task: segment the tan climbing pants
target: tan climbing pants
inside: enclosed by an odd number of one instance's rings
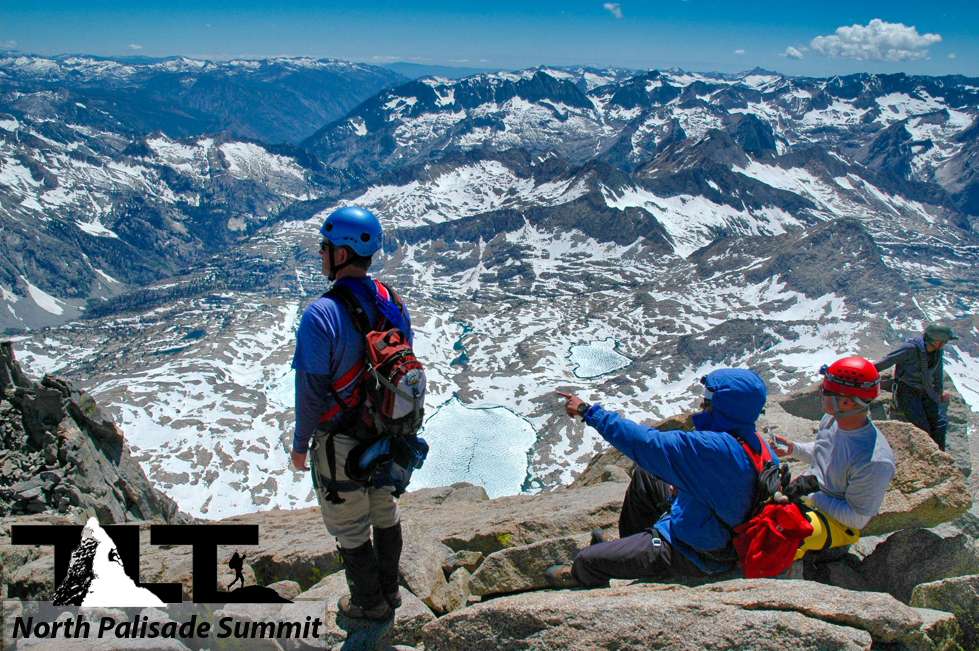
[[[353,549],[367,542],[370,538],[371,525],[377,528],[389,528],[399,523],[400,517],[397,499],[392,496],[393,486],[358,488],[354,490],[343,490],[338,494],[345,501],[341,504],[333,504],[326,498],[325,480],[317,479],[317,495],[323,520],[329,533],[339,541],[341,548]],[[349,479],[344,470],[344,464],[349,453],[359,442],[351,437],[336,435],[334,440],[336,463],[336,481],[348,483]],[[324,477],[329,477],[329,469],[326,451],[326,443],[323,439],[313,449],[313,471]]]

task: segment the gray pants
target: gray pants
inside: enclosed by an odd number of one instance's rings
[[[317,497],[319,502],[322,518],[329,533],[337,539],[342,549],[354,549],[370,541],[371,526],[381,529],[392,527],[401,522],[397,500],[392,496],[393,486],[363,488],[340,492],[340,497],[345,501],[341,504],[333,504],[326,497],[323,481],[318,481]],[[360,442],[350,437],[339,435],[334,437],[336,460],[336,481],[350,481],[344,470],[344,465],[349,452]],[[324,477],[329,477],[329,470],[325,439],[317,442],[312,452],[313,470]]]
[[[572,568],[572,575],[579,584],[588,587],[602,587],[608,585],[609,579],[638,579],[668,580],[672,577],[691,576],[702,576],[706,574],[660,536],[652,527],[668,508],[672,494],[671,487],[661,479],[637,467],[625,497],[619,523],[620,539],[588,546],[576,556]]]

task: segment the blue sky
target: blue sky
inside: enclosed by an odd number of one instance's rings
[[[49,0],[42,2],[7,2],[0,10],[0,47],[45,55],[77,53],[111,56],[136,54],[153,57],[176,55],[213,59],[301,56],[328,57],[379,64],[401,61],[425,64],[512,69],[542,65],[601,65],[643,69],[677,66],[692,71],[741,71],[757,66],[789,74],[822,76],[863,71],[979,75],[979,2],[838,1],[794,2],[767,0],[740,3],[729,0],[663,0],[651,2],[577,0],[430,2],[418,0],[362,0],[358,2],[295,2],[282,6],[267,2],[187,0],[149,3],[91,0]]]

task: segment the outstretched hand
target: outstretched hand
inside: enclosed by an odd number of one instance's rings
[[[560,396],[567,399],[565,410],[567,415],[573,418],[579,416],[578,407],[585,402],[583,400],[571,394],[560,392],[555,392]]]
[[[772,446],[777,456],[781,458],[790,456],[794,449],[794,444],[791,440],[775,435],[774,438],[776,445]]]

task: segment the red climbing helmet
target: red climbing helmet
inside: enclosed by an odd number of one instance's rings
[[[880,394],[880,376],[873,363],[864,358],[855,356],[843,358],[828,366],[824,365],[819,372],[824,376],[822,386],[824,390],[833,393],[854,397],[866,401],[871,401]]]

